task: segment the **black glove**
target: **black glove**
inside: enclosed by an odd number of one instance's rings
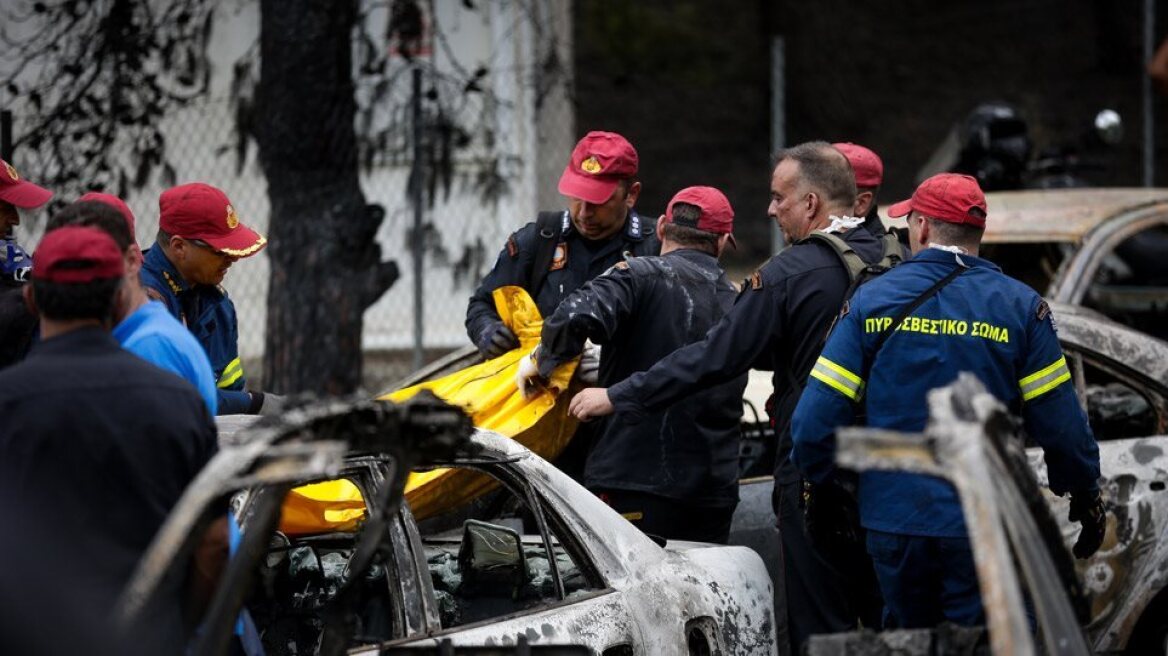
[[[1068,521],[1081,523],[1081,533],[1072,550],[1075,557],[1081,559],[1087,558],[1094,554],[1100,548],[1106,532],[1106,517],[1104,504],[1098,491],[1072,493]]]
[[[863,550],[863,531],[860,525],[858,507],[854,489],[848,481],[836,480],[816,484],[805,480],[802,499],[806,533],[813,547],[826,555],[836,554],[838,558],[844,558],[857,548]]]
[[[494,322],[486,327],[479,335],[476,345],[482,355],[488,359],[499,357],[505,353],[518,347],[519,343],[518,339],[512,331],[502,322]]]

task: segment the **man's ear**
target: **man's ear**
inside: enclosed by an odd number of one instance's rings
[[[626,195],[625,201],[626,207],[631,208],[635,205],[640,193],[642,185],[638,180],[629,185]]]
[[[874,197],[874,193],[870,190],[858,191],[853,210],[855,216],[860,217],[866,216],[871,209]]]
[[[662,214],[659,218],[656,224],[656,235],[659,242],[664,242],[664,227],[667,223],[666,215]]]
[[[822,201],[816,192],[809,192],[806,197],[807,217],[808,223],[812,222],[818,214],[818,211]]]
[[[23,300],[30,313],[35,316],[40,314],[39,313],[35,300],[32,283],[28,283],[23,286],[22,291]]]
[[[731,242],[733,238],[730,233],[721,234],[718,239],[716,251],[716,255],[720,257]]]
[[[142,267],[143,261],[143,257],[140,248],[135,244],[131,244],[124,253],[124,258],[127,274],[136,278]]]

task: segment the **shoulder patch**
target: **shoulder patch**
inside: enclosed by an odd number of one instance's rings
[[[629,265],[627,261],[620,261],[616,263],[611,267],[615,270],[629,270]]]
[[[519,252],[519,248],[517,242],[514,232],[508,239],[506,244],[506,248],[508,253],[511,258],[516,258]]]
[[[845,300],[842,306],[839,314],[839,318],[842,318],[848,315],[850,311],[850,298],[849,300]]]
[[[568,259],[568,242],[561,242],[556,245],[552,260],[548,268],[549,271],[555,271],[560,270],[566,267]]]
[[[749,284],[751,289],[756,290],[761,289],[763,286],[762,278],[761,274],[761,270],[756,270],[749,279]],[[747,285],[744,283],[743,288]]]
[[[1039,322],[1045,320],[1050,313],[1050,307],[1046,301],[1041,301],[1036,308],[1036,316]]]
[[[165,302],[165,299],[162,293],[158,290],[152,287],[144,286],[144,290],[147,296],[151,299],[157,301]]]

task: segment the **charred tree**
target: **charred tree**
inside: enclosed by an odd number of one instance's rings
[[[260,67],[252,130],[259,147],[259,160],[268,182],[271,216],[268,252],[271,264],[264,363],[265,388],[280,393],[308,391],[330,395],[355,391],[361,382],[362,315],[400,276],[395,262],[382,262],[375,236],[384,214],[379,207],[367,205],[359,184],[352,52],[353,34],[360,11],[356,0],[261,0]]]

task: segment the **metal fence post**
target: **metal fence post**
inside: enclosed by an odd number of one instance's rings
[[[414,211],[411,249],[413,264],[414,328],[413,370],[420,369],[424,363],[423,332],[424,328],[423,285],[423,259],[424,255],[423,216],[423,179],[422,154],[423,150],[422,95],[422,74],[421,67],[415,63],[412,72],[412,89],[413,157],[410,193]]]

